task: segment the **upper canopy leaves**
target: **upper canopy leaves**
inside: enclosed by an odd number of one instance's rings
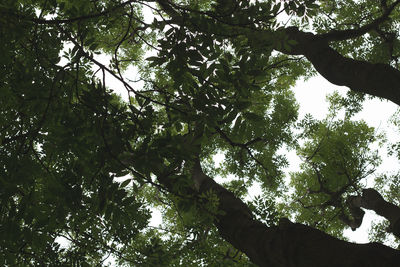
[[[337,1],[336,6],[328,1],[320,1],[320,8],[312,1],[224,1],[158,1],[159,7],[152,1],[9,0],[0,4],[0,37],[4,44],[0,48],[0,88],[2,97],[0,104],[0,198],[0,246],[3,250],[0,263],[4,265],[96,265],[103,264],[107,254],[113,254],[121,264],[186,266],[206,264],[216,266],[252,266],[250,262],[219,236],[212,223],[220,200],[213,193],[197,195],[192,177],[193,162],[199,158],[209,174],[234,177],[224,185],[238,196],[244,196],[249,185],[259,182],[268,200],[257,199],[251,206],[258,214],[266,214],[271,224],[277,221],[276,197],[284,193],[283,168],[288,165],[282,148],[296,147],[300,137],[307,140],[298,148],[305,161],[301,172],[293,174],[293,184],[302,206],[291,204],[301,222],[321,223],[339,236],[344,225],[324,220],[326,216],[309,217],[305,205],[317,215],[327,212],[336,216],[338,210],[349,216],[343,197],[360,189],[360,181],[376,167],[379,158],[367,147],[375,138],[374,131],[363,122],[353,122],[349,118],[339,121],[307,121],[302,124],[304,134],[299,137],[293,134],[298,107],[291,88],[299,77],[311,77],[310,63],[301,54],[315,63],[316,53],[330,48],[359,59],[387,63],[396,68],[398,41],[394,34],[398,13],[395,8],[397,1],[385,1],[386,7],[370,1]],[[312,18],[315,35],[282,25],[277,15],[285,13],[307,21]],[[332,16],[337,22],[336,29],[346,31],[348,24],[361,23],[367,25],[380,21],[376,27],[368,26],[368,35],[359,32],[329,32],[327,22]],[[162,207],[166,233],[148,227],[149,209],[154,206]],[[347,107],[349,116],[360,110],[361,95],[337,100]],[[121,86],[129,94],[124,100],[111,91]],[[362,13],[373,14],[369,19],[354,11],[364,4],[368,7]],[[222,154],[224,162],[216,168],[213,158]],[[150,9],[154,18],[150,23],[147,17]],[[69,245],[60,246],[60,238]],[[342,36],[351,36],[348,42]]]

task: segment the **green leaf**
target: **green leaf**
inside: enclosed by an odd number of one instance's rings
[[[128,179],[124,181],[120,184],[121,189],[122,188],[123,188],[127,186],[131,181],[131,179]]]

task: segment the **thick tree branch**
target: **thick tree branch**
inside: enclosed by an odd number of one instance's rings
[[[400,207],[397,206],[389,202],[385,201],[381,194],[372,188],[368,188],[363,190],[362,196],[352,197],[351,201],[353,206],[360,207],[371,210],[375,211],[378,215],[382,216],[387,219],[390,223],[390,227],[388,230],[398,237],[400,238]]]
[[[318,266],[330,267],[371,266],[397,266],[400,261],[400,252],[377,243],[361,244],[355,244],[336,239],[316,229],[301,224],[293,223],[288,220],[282,220],[279,226],[273,226],[269,227],[254,219],[247,205],[229,191],[217,183],[211,178],[203,173],[199,162],[195,163],[193,170],[193,178],[196,182],[198,194],[212,191],[218,196],[220,213],[216,217],[215,223],[222,237],[247,255],[252,261],[260,266],[286,267],[291,266],[301,267]]]
[[[318,72],[329,81],[334,84],[341,86],[346,86],[355,91],[387,99],[399,105],[400,105],[400,71],[386,64],[366,62],[345,57],[340,54],[329,46],[328,42],[319,39],[318,36],[308,32],[301,32],[295,27],[290,27],[282,30],[286,34],[288,39],[296,41],[296,44],[287,49],[282,46],[279,51],[286,54],[295,55],[304,55],[313,65]]]
[[[282,39],[282,32],[288,40],[293,40],[297,43],[293,45],[281,45],[275,49],[285,54],[292,55],[304,55],[313,65],[317,71],[329,81],[334,84],[341,86],[346,86],[355,91],[387,99],[399,105],[400,105],[400,71],[386,64],[366,62],[345,57],[333,49],[329,45],[329,41],[338,40],[342,40],[355,37],[363,34],[369,31],[381,23],[388,19],[395,7],[400,4],[400,0],[397,0],[385,10],[383,15],[373,22],[358,29],[354,30],[338,31],[332,32],[322,35],[316,35],[312,33],[299,31],[297,27],[290,27],[279,30],[276,34],[276,38]],[[169,1],[157,1],[165,12],[176,21],[182,21],[181,14],[173,7]],[[245,29],[241,29],[241,34],[246,35],[251,43],[259,43],[262,39],[260,30],[255,35],[253,30]],[[265,33],[268,41],[275,32],[266,31]]]

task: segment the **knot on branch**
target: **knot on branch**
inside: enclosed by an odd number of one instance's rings
[[[339,218],[354,231],[361,226],[365,212],[360,207],[361,201],[361,197],[359,196],[349,196],[346,201],[346,205],[349,210],[350,214],[350,216],[346,214],[343,211],[339,216]]]

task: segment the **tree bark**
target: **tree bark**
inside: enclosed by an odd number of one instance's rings
[[[281,221],[279,225],[269,227],[254,219],[247,205],[225,188],[203,173],[199,163],[197,163],[192,174],[196,184],[198,193],[213,191],[218,197],[221,214],[217,214],[215,223],[222,237],[247,255],[251,261],[260,266],[288,267],[292,266],[301,267],[320,266],[329,267],[340,266],[344,267],[365,266],[383,266],[392,267],[399,266],[400,260],[400,251],[390,248],[378,243],[356,244],[342,241],[314,228],[297,223],[293,223],[286,219]]]
[[[308,226],[291,222],[287,219],[281,220],[279,226],[273,226],[269,227],[254,219],[247,205],[225,188],[203,173],[199,164],[197,162],[193,172],[197,193],[203,193],[209,191],[215,192],[219,199],[219,208],[221,213],[216,216],[215,223],[222,237],[247,255],[252,262],[260,266],[289,267],[307,267],[314,266],[335,267],[339,266],[346,267],[362,266],[364,267],[381,266],[392,267],[399,266],[400,260],[400,251],[390,248],[378,243],[356,244],[343,241],[330,236],[323,232]]]
[[[400,207],[397,206],[389,202],[385,201],[381,194],[372,188],[368,188],[363,190],[362,196],[354,197],[352,199],[352,204],[355,206],[375,211],[378,215],[382,216],[387,219],[390,223],[389,232],[391,232],[396,236],[400,238]]]
[[[296,27],[289,27],[281,30],[286,34],[288,39],[296,41],[296,44],[289,46],[289,50],[282,45],[279,51],[286,54],[293,55],[304,55],[313,65],[318,72],[329,81],[334,84],[341,86],[346,86],[355,91],[381,97],[400,105],[400,71],[386,64],[366,62],[345,57],[330,47],[328,42],[325,37],[312,34],[313,33],[299,31]]]

